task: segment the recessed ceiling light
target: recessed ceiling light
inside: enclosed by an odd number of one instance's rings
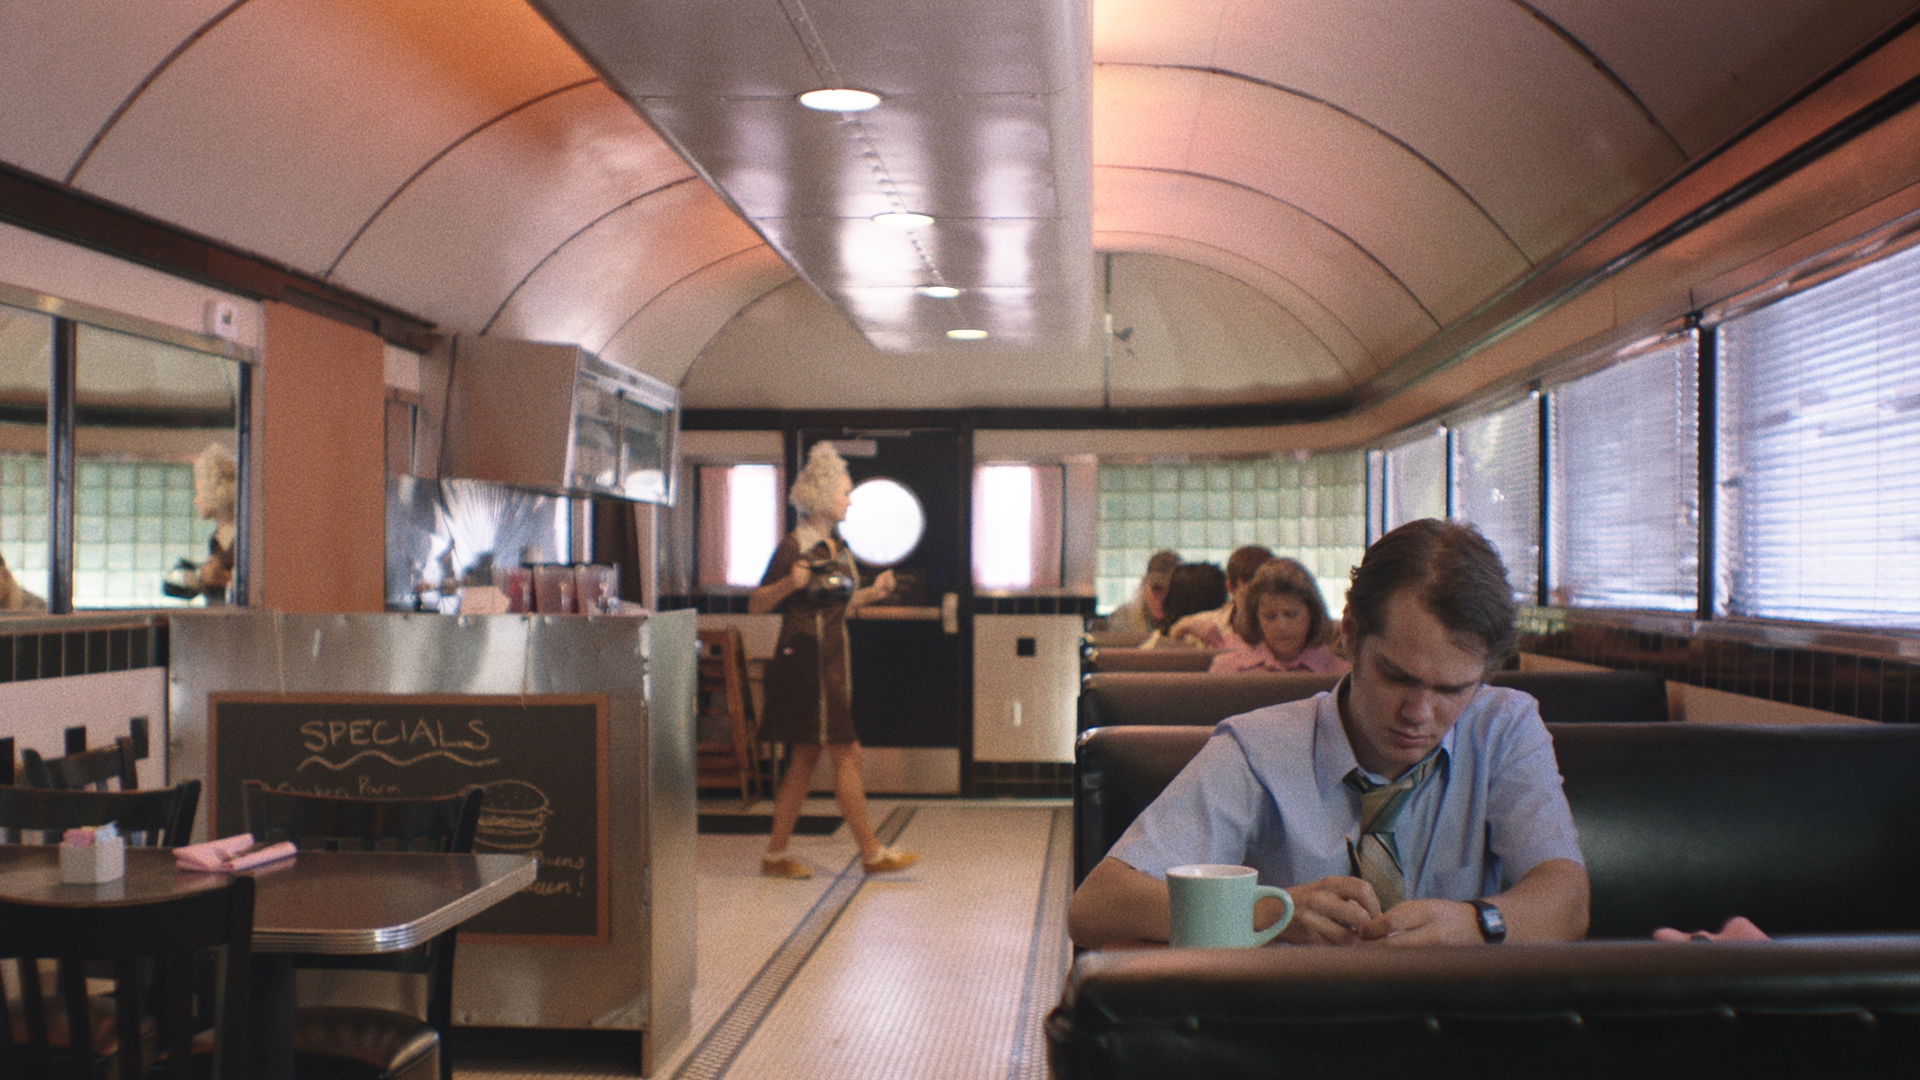
[[[961,290],[953,286],[941,284],[930,284],[918,287],[916,291],[923,297],[938,299],[951,299],[960,296]]]
[[[953,340],[970,341],[982,340],[988,338],[988,332],[983,329],[969,329],[954,329],[946,331],[946,336]]]
[[[798,102],[805,107],[819,111],[847,113],[867,111],[877,106],[882,99],[878,95],[867,91],[848,88],[824,88],[805,92],[797,96]]]
[[[908,212],[890,212],[876,215],[871,219],[876,223],[900,229],[910,229],[922,227],[932,224],[934,219],[930,215]]]

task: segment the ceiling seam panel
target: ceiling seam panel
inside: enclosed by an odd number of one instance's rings
[[[589,78],[534,96],[484,121],[444,146],[390,192],[377,208],[366,218],[328,265],[322,276],[330,279],[353,248],[379,218],[410,188],[450,154],[488,129],[536,105],[576,90],[600,85],[600,79]]]
[[[846,85],[802,0],[778,0],[781,11],[814,71],[820,87],[835,88]],[[878,144],[858,113],[845,113],[840,116],[841,124],[851,130],[883,191],[892,201],[895,210],[901,212],[917,209],[906,206],[899,196],[899,185],[881,153]],[[936,263],[918,236],[908,236],[906,240],[921,264],[924,279],[944,282]],[[787,254],[779,245],[770,245],[785,258]]]
[[[1349,390],[1357,390],[1361,380],[1344,361],[1339,353],[1309,324],[1292,310],[1286,303],[1260,289],[1237,275],[1212,267],[1205,267],[1210,271],[1244,286],[1272,303],[1286,319],[1315,341],[1324,350],[1327,357],[1339,370],[1349,384]],[[1113,254],[1133,254],[1148,255],[1183,262],[1187,260],[1152,252],[1133,252],[1123,250],[1104,252],[1109,266]],[[1182,241],[1187,244],[1211,249],[1233,257],[1244,258],[1213,245],[1200,241]],[[1323,305],[1318,306],[1352,335],[1351,329],[1334,314]],[[1282,274],[1269,270],[1269,272],[1291,284],[1305,296],[1312,296]],[[1110,233],[1106,235],[1128,235],[1123,233]],[[1131,354],[1131,345],[1127,346]]]
[[[484,335],[489,332],[513,301],[539,271],[564,249],[609,219],[655,195],[691,184],[702,184],[697,176],[690,176],[653,188],[621,203],[596,217],[568,236],[532,266],[505,296],[479,332]]]
[[[1350,246],[1381,272],[1413,303],[1436,330],[1444,325],[1427,306],[1417,293],[1365,246],[1333,224],[1292,202],[1239,181],[1191,171],[1142,166],[1118,165],[1095,165],[1095,171],[1108,170],[1174,176],[1207,182],[1243,191],[1274,203],[1288,207],[1307,219],[1316,222]]]
[[[180,42],[138,83],[109,115],[78,156],[62,182],[70,186],[76,185],[76,178],[107,136],[137,101],[158,78],[190,49],[249,0],[235,1],[209,19]]]
[[[1633,89],[1613,70],[1609,64],[1577,37],[1527,0],[1509,0],[1516,6],[1522,9],[1568,47],[1576,52],[1628,101],[1684,162],[1691,156]]]
[[[1529,268],[1535,263],[1499,220],[1463,185],[1447,171],[1418,149],[1364,116],[1322,97],[1241,72],[1209,66],[1170,64],[1102,63],[1095,67],[1141,68],[1152,70],[1177,71],[1218,76],[1281,93],[1324,107],[1370,129],[1410,156],[1461,196],[1488,224]]]
[[[743,247],[715,258],[689,271],[662,288],[632,312],[601,341],[599,348],[603,350],[623,333],[658,301],[684,284],[708,272],[718,266],[752,252],[771,249],[763,243]]]
[[[1357,389],[1360,380],[1342,359],[1340,353],[1283,301],[1240,277],[1216,267],[1208,266],[1207,269],[1244,285],[1260,295],[1265,296],[1302,327],[1325,348],[1336,364],[1353,380]],[[1340,326],[1364,350],[1365,342],[1339,314],[1315,298],[1312,293],[1281,271],[1256,263],[1279,279],[1292,286],[1300,295],[1312,300],[1328,319]],[[1224,255],[1251,263],[1255,261],[1244,255],[1201,240],[1180,237],[1181,244],[1220,252]],[[1132,235],[1156,237],[1158,235],[1122,230],[1116,230],[1095,234],[1109,236],[1125,236]],[[1124,250],[1112,253],[1130,253]]]

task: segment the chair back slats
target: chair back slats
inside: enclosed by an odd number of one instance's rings
[[[389,850],[458,853],[471,852],[484,796],[483,788],[473,786],[449,796],[410,798],[363,798],[326,796],[269,790],[256,780],[245,781],[242,793],[246,829],[262,842],[292,841],[298,848],[340,850]],[[456,928],[442,933],[418,949],[368,956],[300,957],[297,966],[398,971],[426,976],[426,1023],[440,1035],[438,1058],[440,1080],[452,1080],[451,1059],[445,1044],[450,1027]]]
[[[247,781],[243,788],[244,815],[248,831],[263,843],[289,840],[304,849],[378,851],[471,852],[484,791],[476,786],[448,796],[418,798],[359,798],[315,795],[269,790],[257,781]]]
[[[125,792],[70,790],[21,786],[0,786],[0,843],[56,843],[65,829],[114,823],[131,844],[174,848],[188,843],[198,808],[200,781],[192,779],[170,788]]]
[[[254,883],[249,876],[234,876],[218,887],[160,900],[77,906],[0,900],[0,959],[13,961],[21,986],[21,1024],[0,1013],[6,1027],[25,1034],[24,1044],[8,1037],[0,1042],[0,1065],[24,1080],[93,1071],[55,1066],[94,1061],[100,1049],[112,1051],[117,1080],[136,1080],[156,1073],[168,1080],[185,1080],[196,1075],[192,1052],[196,953],[210,948],[223,950],[213,1014],[215,1022],[213,1080],[239,1080],[247,1075],[247,1010],[251,999],[250,970]],[[101,1049],[93,1044],[91,1015],[80,964],[109,962],[114,978],[114,1046]],[[67,1047],[56,1052],[48,1021],[40,959],[60,960],[54,993],[65,1016]],[[149,1014],[158,1022],[157,1063],[143,1061],[143,1024]]]
[[[118,736],[112,745],[91,750],[85,750],[55,759],[44,759],[31,747],[22,751],[22,769],[26,784],[31,786],[70,789],[114,790],[110,785],[117,782],[119,791],[138,790],[137,761],[133,740],[128,736]]]

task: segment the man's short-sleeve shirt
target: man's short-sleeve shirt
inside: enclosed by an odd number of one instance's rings
[[[1258,869],[1261,883],[1286,887],[1352,874],[1346,842],[1359,839],[1360,795],[1343,778],[1358,766],[1339,716],[1336,690],[1307,700],[1276,705],[1223,721],[1201,751],[1122,835],[1110,855],[1162,880],[1168,867],[1191,863],[1244,864]],[[1548,734],[1531,695],[1483,685],[1441,742],[1438,765],[1409,798],[1395,828],[1396,844],[1408,881],[1407,898],[1473,899],[1499,893],[1544,861],[1559,859],[1583,862]]]

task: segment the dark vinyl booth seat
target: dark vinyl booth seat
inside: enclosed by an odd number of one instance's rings
[[[1055,1074],[1062,1077],[1345,1076],[1358,1050],[1412,1076],[1911,1076],[1920,1057],[1920,788],[1920,728],[1888,725],[1797,726],[1642,723],[1549,725],[1593,887],[1590,940],[1580,943],[1407,951],[1284,947],[1238,952],[1091,952],[1080,957],[1048,1029]],[[1076,856],[1101,853],[1211,734],[1203,728],[1137,727],[1091,731],[1081,742]],[[1649,939],[1654,928],[1715,929],[1738,914],[1780,940],[1770,943],[1658,943]]]
[[[1332,688],[1339,681],[1337,675],[1296,672],[1193,673],[1164,671],[1102,671],[1083,674],[1078,717],[1079,730],[1126,724],[1213,725],[1226,718],[1275,704],[1302,699]],[[1498,671],[1487,679],[1490,684],[1522,690],[1539,700],[1541,715],[1548,722],[1621,722],[1665,720],[1669,717],[1664,680],[1652,673],[1635,671]]]

